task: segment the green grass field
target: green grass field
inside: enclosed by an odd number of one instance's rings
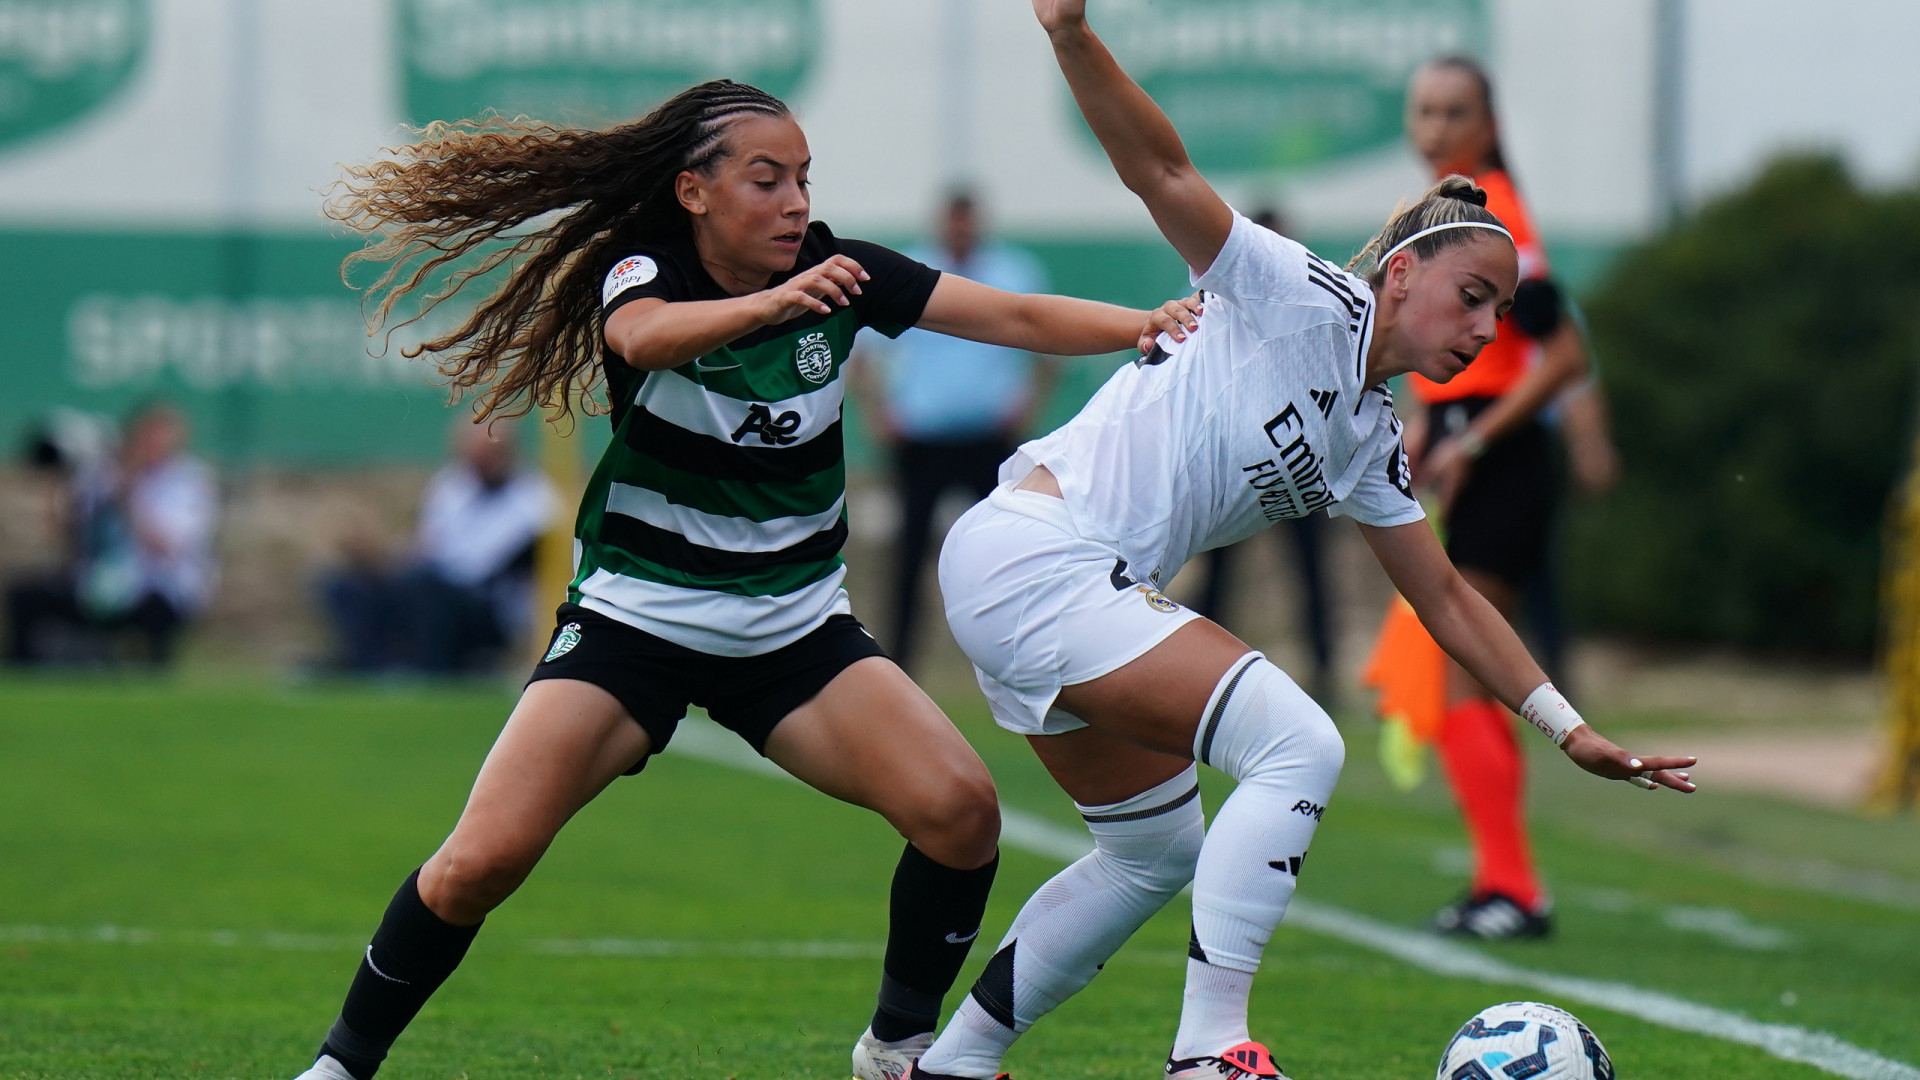
[[[510,699],[476,690],[304,688],[14,679],[0,683],[0,1078],[290,1077],[309,1061],[387,897],[448,830]],[[671,752],[584,811],[520,894],[492,917],[467,961],[398,1046],[382,1077],[811,1077],[840,1080],[876,983],[886,883],[900,843],[878,819],[782,781]],[[1540,852],[1557,895],[1562,928],[1554,940],[1472,950],[1526,970],[1634,985],[1773,1024],[1823,1032],[1890,1061],[1882,1076],[1911,1079],[1920,1057],[1920,920],[1911,906],[1844,896],[1848,881],[1920,881],[1913,821],[1875,821],[1706,792],[1689,800],[1590,780],[1543,747],[1534,769]],[[1540,991],[1436,974],[1370,947],[1283,925],[1256,988],[1254,1031],[1301,1080],[1425,1080],[1450,1032],[1479,1007]],[[1373,764],[1368,724],[1351,722],[1349,768],[1317,838],[1301,899],[1412,929],[1461,888],[1462,837],[1436,781],[1410,796],[1391,792]],[[1157,1076],[1176,1021],[1188,914],[1179,900],[1142,932],[1096,982],[1024,1039],[1007,1064],[1022,1079]],[[1604,1038],[1624,1077],[1812,1077],[1826,1074],[1756,1048],[1568,1002]],[[995,772],[1005,804],[1071,826],[1075,816],[1017,739],[994,730],[974,697],[946,702]],[[982,940],[993,940],[1056,862],[1009,848]],[[991,950],[977,948],[967,980]]]

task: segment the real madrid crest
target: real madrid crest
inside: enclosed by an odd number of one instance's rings
[[[825,332],[816,332],[799,338],[795,359],[798,372],[811,383],[823,383],[831,373],[833,365],[833,352]]]
[[[1157,590],[1141,585],[1135,585],[1136,590],[1141,593],[1149,606],[1164,613],[1172,613],[1179,610],[1178,605],[1166,597]]]

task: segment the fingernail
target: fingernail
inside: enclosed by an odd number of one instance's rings
[[[866,271],[862,271],[859,276],[860,280],[870,280],[870,276]]]
[[[1639,769],[1643,767],[1641,760],[1636,758],[1632,758],[1629,763],[1632,768]]]

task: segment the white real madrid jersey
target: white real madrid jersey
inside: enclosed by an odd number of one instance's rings
[[[1399,428],[1386,387],[1363,385],[1366,351],[1373,327],[1374,299],[1366,283],[1235,212],[1230,237],[1208,270],[1194,279],[1207,303],[1197,331],[1179,344],[1163,336],[1156,352],[1116,372],[1072,420],[1049,435],[1026,443],[1001,467],[1002,482],[1016,483],[1037,464],[1053,472],[1080,535],[1110,544],[1127,560],[1136,581],[1163,585],[1195,554],[1238,541],[1281,519],[1301,517],[1323,508],[1371,525],[1390,526],[1419,521],[1424,515],[1412,492]]]

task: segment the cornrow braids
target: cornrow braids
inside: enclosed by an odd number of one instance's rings
[[[1386,267],[1378,263],[1380,257],[1417,233],[1439,226],[1460,223],[1484,224],[1505,230],[1503,223],[1486,208],[1487,193],[1466,177],[1456,174],[1444,178],[1413,204],[1398,209],[1382,230],[1371,239],[1347,265],[1349,272],[1370,265],[1366,275],[1370,285],[1377,289],[1383,284]],[[1486,229],[1454,228],[1432,233],[1415,240],[1406,250],[1425,261],[1448,248],[1467,243]]]
[[[366,245],[342,262],[343,281],[361,262],[385,266],[367,292],[371,330],[386,325],[398,300],[418,291],[418,309],[387,332],[419,321],[473,280],[505,268],[507,278],[456,329],[404,350],[403,356],[432,355],[455,400],[476,390],[476,418],[520,416],[537,407],[571,416],[577,396],[584,413],[600,411],[591,393],[598,378],[600,271],[614,244],[683,237],[692,227],[674,192],[675,178],[685,170],[707,174],[731,152],[725,135],[732,122],[748,116],[788,117],[791,111],[779,98],[749,85],[718,79],[683,90],[637,122],[602,130],[582,130],[496,116],[426,125],[411,144],[387,149],[381,161],[348,167],[327,208],[328,216],[367,236]]]

